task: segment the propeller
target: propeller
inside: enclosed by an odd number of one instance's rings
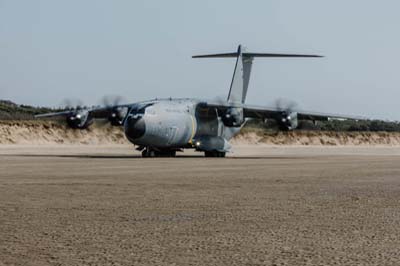
[[[104,106],[108,109],[109,114],[108,116],[108,120],[112,126],[121,126],[126,116],[128,111],[128,107],[122,107],[118,106],[121,105],[124,100],[124,98],[120,96],[114,95],[108,95],[103,97],[102,101]]]
[[[83,103],[80,99],[72,98],[67,98],[63,100],[61,106],[68,110],[80,110],[85,108]]]
[[[289,113],[294,111],[298,106],[296,102],[282,98],[278,98],[275,102],[275,106],[278,111]]]
[[[122,96],[116,95],[106,95],[102,98],[102,102],[104,106],[108,107],[112,107],[118,105],[119,105],[123,102],[124,98]]]
[[[298,127],[298,116],[296,111],[298,104],[293,101],[286,100],[281,98],[280,98],[275,101],[276,110],[277,109],[278,110],[278,114],[277,115],[276,120],[282,130],[292,130]]]
[[[70,111],[70,113],[66,116],[66,120],[67,124],[70,128],[77,129],[85,129],[90,125],[93,123],[93,119],[91,118],[86,106],[85,107],[83,103],[81,100],[77,99],[64,99],[62,105],[65,109]]]
[[[221,116],[223,122],[225,126],[230,127],[238,127],[242,126],[245,121],[244,119],[243,108],[230,107],[225,110],[224,110]],[[226,105],[227,103],[227,99],[222,96],[218,96],[214,98],[214,102],[219,103],[217,104]]]
[[[216,96],[213,98],[214,103],[215,102],[221,104],[225,104],[227,103],[227,99],[226,96],[220,95]]]

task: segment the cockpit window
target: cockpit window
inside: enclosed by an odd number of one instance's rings
[[[138,111],[136,113],[140,114],[144,114],[145,112],[145,108],[147,107],[143,107],[136,110]]]
[[[132,108],[130,113],[133,114],[144,114],[147,107],[151,106],[154,104],[152,103],[144,105],[139,105]]]

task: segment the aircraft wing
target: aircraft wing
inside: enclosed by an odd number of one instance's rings
[[[35,118],[40,118],[53,117],[62,116],[66,116],[72,113],[72,111],[70,110],[65,110],[67,111],[56,112],[41,114],[34,115]]]
[[[103,119],[101,118],[106,118],[117,108],[127,108],[132,106],[132,104],[125,104],[125,105],[103,106],[99,106],[84,108],[82,108],[67,110],[59,112],[40,114],[35,115],[35,118],[39,118],[56,117],[62,116],[66,117],[78,113],[82,112],[89,113],[92,118]]]
[[[104,106],[95,106],[91,107],[83,108],[78,107],[74,109],[57,112],[42,114],[35,115],[35,118],[61,117],[65,118],[67,123],[71,128],[80,129],[84,129],[88,127],[95,119],[106,119],[114,126],[122,126],[127,114],[131,108],[136,107],[141,105],[133,104],[128,104],[124,105],[114,104],[116,105]]]
[[[366,118],[357,116],[351,116],[339,114],[321,113],[320,112],[304,111],[299,110],[294,112],[297,112],[298,118],[300,120],[325,121],[332,120],[366,120]],[[258,118],[274,118],[279,113],[283,111],[276,108],[266,107],[244,105],[244,113],[245,117]]]
[[[233,103],[223,102],[205,102],[204,105],[217,108],[218,110],[223,112],[225,110],[232,107],[243,108],[245,118],[258,118],[262,119],[275,118],[284,110],[274,107],[260,106],[244,104],[236,103],[238,104]],[[325,121],[332,120],[367,120],[367,118],[359,116],[351,116],[339,114],[335,114],[323,113],[308,111],[294,110],[297,114],[299,120]]]

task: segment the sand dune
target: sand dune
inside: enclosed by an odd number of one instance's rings
[[[99,124],[90,127],[86,130],[74,130],[69,128],[61,122],[45,121],[21,121],[11,122],[7,121],[5,122],[0,122],[0,144],[94,144],[119,144],[128,143],[121,128],[113,127],[106,125],[103,126]]]
[[[98,123],[85,130],[77,130],[69,129],[65,124],[55,121],[2,121],[0,124],[0,144],[83,144],[87,145],[110,144],[121,144],[128,143],[121,128],[104,125]],[[329,146],[346,145],[382,145],[395,146],[400,145],[400,133],[396,132],[339,132],[303,131],[281,132],[272,132],[268,133],[260,131],[253,132],[247,128],[244,133],[236,137],[232,142],[234,144],[260,144],[258,143],[273,145],[325,145]]]
[[[326,146],[349,145],[384,145],[395,146],[400,145],[400,132],[340,132],[318,131],[293,131],[291,132],[287,132],[265,133],[264,134],[248,132],[238,136],[231,142],[234,144],[255,144],[260,143],[272,145],[309,145]]]

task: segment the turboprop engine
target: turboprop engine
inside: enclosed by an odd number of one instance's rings
[[[110,110],[110,113],[108,117],[108,120],[112,126],[121,126],[123,123],[128,112],[128,108],[124,107],[115,107]]]
[[[225,126],[230,127],[241,127],[245,120],[244,119],[243,110],[244,109],[240,108],[231,107],[226,110],[222,117],[222,120]]]
[[[114,126],[122,126],[124,122],[126,116],[128,112],[128,107],[121,107],[120,105],[122,101],[123,103],[123,97],[115,95],[107,95],[103,97],[102,101],[104,106],[106,106],[108,114],[107,119],[113,127]]]
[[[287,131],[296,129],[298,126],[298,114],[295,110],[297,106],[298,105],[294,102],[289,100],[281,99],[277,99],[275,103],[276,105],[276,109],[279,111],[276,113],[276,117],[275,119],[277,122],[281,130],[285,130]]]
[[[70,127],[74,129],[85,129],[93,123],[93,119],[91,118],[89,113],[88,111],[83,109],[81,110],[78,109],[70,114],[71,115],[66,116],[66,121],[69,127]]]
[[[277,121],[282,130],[294,130],[298,125],[298,116],[297,112],[292,112],[282,111],[279,115]]]

